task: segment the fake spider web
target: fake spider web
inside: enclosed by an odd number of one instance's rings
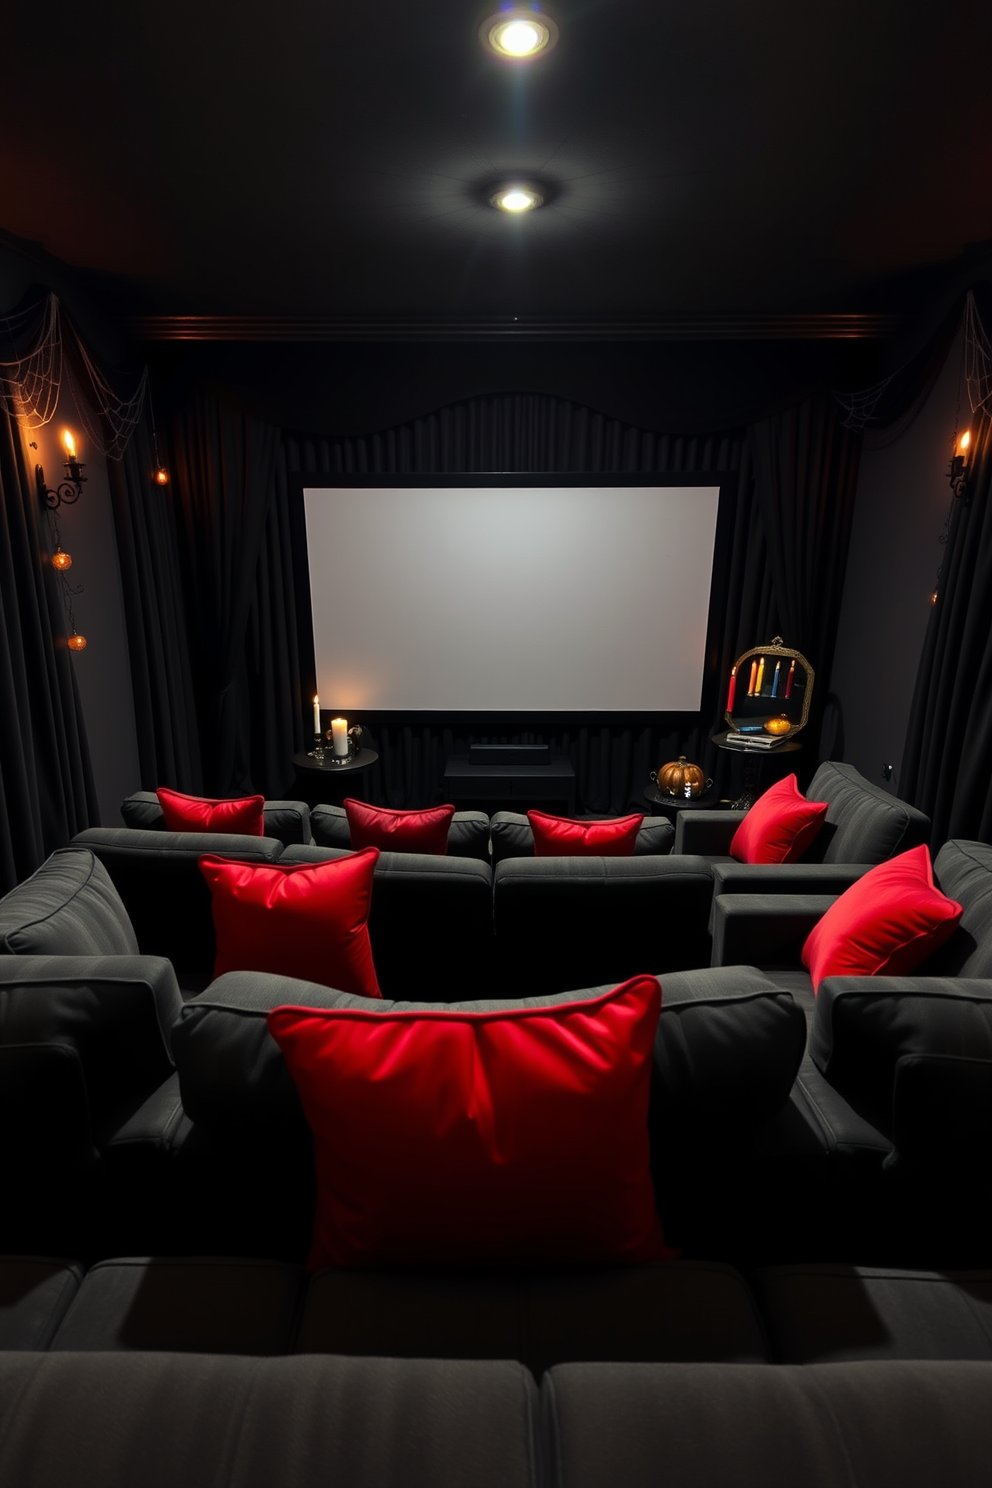
[[[0,406],[23,427],[36,430],[50,422],[57,408],[62,378],[62,341],[58,300],[50,293],[44,302],[38,337],[32,350],[24,355],[10,360],[0,360]],[[27,311],[0,319],[0,327],[15,344],[22,338],[30,322],[38,316],[37,306]]]
[[[840,421],[843,427],[860,432],[874,418],[875,410],[885,390],[892,381],[895,374],[891,374],[882,381],[866,389],[848,393],[834,392],[835,401],[844,409],[844,416]]]

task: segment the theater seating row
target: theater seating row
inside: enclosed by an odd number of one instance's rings
[[[746,1282],[730,1268],[677,1263],[598,1278],[496,1280],[488,1287],[454,1278],[410,1279],[319,1274],[306,1283],[295,1269],[233,1260],[109,1261],[89,1270],[30,1257],[0,1260],[0,1477],[19,1486],[129,1488],[134,1484],[225,1488],[346,1482],[352,1487],[603,1488],[612,1483],[698,1488],[720,1485],[907,1485],[984,1488],[992,1458],[990,1273],[972,1276],[911,1275],[827,1267],[763,1271]],[[633,1346],[616,1354],[616,1315],[639,1315]]]

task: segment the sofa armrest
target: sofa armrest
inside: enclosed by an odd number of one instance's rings
[[[724,810],[681,811],[676,814],[674,853],[688,853],[711,857],[728,855],[732,838],[745,815],[744,811]]]
[[[810,1057],[830,1083],[858,1108],[867,1112],[880,1130],[894,1136],[898,1124],[905,1130],[911,1149],[919,1153],[938,1137],[922,1138],[920,1125],[928,1119],[943,1131],[943,1140],[953,1147],[954,1097],[946,1121],[941,1107],[929,1103],[915,1114],[914,1103],[928,1098],[925,1091],[952,1084],[954,1065],[945,1061],[992,1061],[992,980],[948,977],[829,977],[819,987],[810,1038]],[[902,1083],[904,1110],[897,1111],[897,1085]],[[967,1075],[974,1085],[984,1077]]]
[[[870,869],[870,864],[814,863],[751,864],[730,861],[713,863],[714,894],[785,894],[840,895]]]
[[[712,966],[752,965],[766,968],[783,967],[798,968],[801,964],[801,952],[807,936],[837,896],[818,894],[727,894],[714,898],[712,958]]]
[[[942,1054],[908,1054],[897,1060],[894,1082],[892,1120],[893,1155],[886,1162],[887,1169],[900,1171],[906,1168],[957,1177],[963,1172],[985,1171],[992,1144],[992,1058]]]

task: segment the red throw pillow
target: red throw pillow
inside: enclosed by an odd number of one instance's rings
[[[377,849],[369,850],[315,864],[287,865],[246,863],[211,855],[202,855],[198,864],[211,889],[217,946],[214,977],[233,970],[269,971],[316,982],[345,992],[380,998],[367,926]]]
[[[210,832],[264,836],[263,810],[264,796],[258,795],[235,799],[213,799],[190,796],[160,787],[156,792],[165,820],[166,828],[171,831],[205,833]]]
[[[635,814],[620,818],[591,821],[579,821],[547,814],[536,810],[529,810],[527,814],[533,835],[536,856],[632,856],[638,831],[643,821],[643,814]]]
[[[434,808],[403,810],[376,807],[347,797],[343,803],[350,830],[352,848],[357,849],[373,846],[382,850],[401,851],[437,855],[446,855],[448,830],[455,811],[454,805],[444,805]]]
[[[934,884],[929,849],[923,844],[869,870],[831,905],[806,940],[802,954],[803,964],[809,969],[815,990],[828,975],[907,975],[950,937],[962,914],[962,906],[945,896]]]
[[[828,803],[810,802],[798,791],[796,775],[791,774],[765,791],[752,806],[737,829],[730,844],[730,855],[740,861],[751,864],[775,864],[799,861],[820,830]]]
[[[650,1170],[647,1113],[654,1038],[662,998],[657,978],[644,975],[592,999],[537,1007],[505,1005],[498,1010],[318,1010],[284,1005],[270,1012],[267,1025],[286,1058],[314,1136],[317,1177],[317,1213],[309,1266],[634,1263],[669,1257],[655,1208]]]

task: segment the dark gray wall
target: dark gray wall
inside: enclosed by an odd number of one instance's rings
[[[908,421],[886,433],[867,433],[861,462],[854,521],[831,684],[841,708],[844,736],[843,757],[870,779],[898,793],[907,724],[920,654],[931,609],[930,598],[943,552],[939,539],[952,497],[947,475],[955,423],[963,340],[960,332],[926,401]],[[962,394],[961,429],[970,421],[967,396]],[[886,764],[894,768],[887,783],[881,772]]]

